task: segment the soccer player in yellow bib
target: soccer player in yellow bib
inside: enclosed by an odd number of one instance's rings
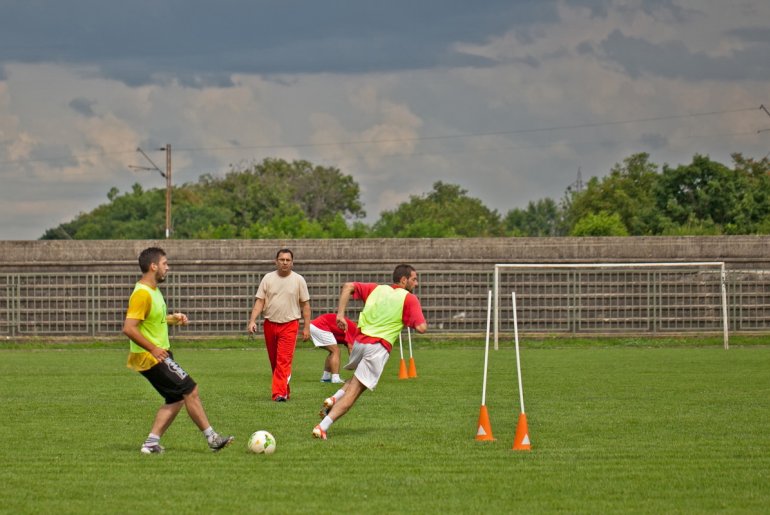
[[[354,370],[354,377],[332,396],[324,400],[321,422],[313,428],[312,434],[314,438],[327,440],[327,431],[333,423],[346,414],[362,393],[368,389],[374,391],[386,363],[394,341],[398,339],[404,325],[414,328],[418,333],[423,333],[428,329],[418,298],[412,293],[418,284],[417,273],[411,265],[401,264],[396,267],[393,273],[391,285],[379,285],[375,283],[348,282],[342,286],[337,313],[337,323],[341,331],[346,331],[347,325],[345,311],[350,298],[363,300],[365,304],[358,320],[358,328],[348,362],[344,368],[348,370]]]
[[[166,302],[157,285],[164,282],[169,269],[168,261],[164,251],[156,247],[144,249],[138,258],[142,275],[131,296],[122,332],[130,339],[130,350],[127,366],[143,375],[165,400],[156,415],[150,432],[140,451],[144,454],[159,454],[164,452],[164,447],[160,445],[160,439],[184,406],[189,416],[202,432],[211,450],[216,452],[230,444],[235,437],[221,436],[211,427],[199,396],[196,381],[173,359],[168,336],[168,325],[187,325],[188,319],[184,313],[167,314]]]

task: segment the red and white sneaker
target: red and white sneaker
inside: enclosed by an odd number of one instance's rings
[[[323,430],[320,426],[321,425],[316,425],[313,429],[312,433],[313,437],[319,439],[323,440],[327,440],[327,432]]]
[[[333,397],[326,398],[323,402],[322,408],[319,412],[319,417],[322,419],[328,415],[331,409],[337,400]]]

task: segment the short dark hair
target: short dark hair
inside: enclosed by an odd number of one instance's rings
[[[398,264],[394,270],[393,275],[393,284],[396,284],[400,282],[401,278],[409,278],[412,272],[417,272],[411,265],[405,264]]]
[[[276,259],[278,259],[281,254],[288,253],[291,257],[293,261],[293,257],[294,259],[293,253],[290,249],[286,248],[283,248],[278,251],[276,255]]]
[[[151,247],[146,249],[141,252],[138,259],[140,268],[143,273],[147,273],[150,269],[150,265],[154,263],[159,263],[161,257],[166,256],[166,254],[164,250],[158,247]]]

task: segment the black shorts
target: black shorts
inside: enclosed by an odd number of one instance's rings
[[[180,401],[196,387],[196,382],[183,370],[181,366],[174,361],[172,353],[169,350],[169,357],[165,360],[157,364],[148,370],[140,372],[165,399],[167,404],[172,404]]]

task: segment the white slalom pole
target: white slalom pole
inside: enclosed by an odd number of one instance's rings
[[[408,379],[408,374],[403,352],[402,336],[399,332],[399,344],[401,359],[400,358],[398,378],[401,379]]]
[[[409,378],[416,378],[417,374],[415,361],[413,357],[412,349],[411,328],[407,327],[408,340],[409,348],[409,356],[410,356],[407,374]]]
[[[408,327],[407,327],[408,334],[408,338],[409,354],[410,358],[413,358],[412,349],[411,329]]]
[[[523,393],[522,379],[520,362],[519,341],[518,332],[517,313],[516,296],[515,292],[512,292],[513,316],[514,326],[515,346],[517,369],[518,382],[520,398],[520,403],[521,413],[525,413]]]
[[[482,394],[482,398],[481,402],[482,406],[486,406],[486,392],[488,368],[489,347],[490,337],[491,306],[492,298],[492,292],[491,289],[488,293],[487,320],[486,331],[485,351],[484,364],[483,381]]]
[[[527,418],[525,413],[523,391],[520,359],[519,346],[516,295],[513,291],[512,294],[515,344],[517,369],[521,413],[520,412],[513,444],[512,449],[519,451],[531,451],[531,445],[528,428]]]
[[[490,420],[486,404],[486,391],[488,368],[489,346],[491,328],[490,330],[491,317],[492,291],[490,290],[488,296],[486,337],[484,363],[482,394],[482,398],[477,428],[477,432],[475,438],[478,441],[495,441],[492,433]]]

